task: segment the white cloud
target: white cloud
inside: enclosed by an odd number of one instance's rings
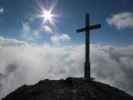
[[[35,28],[33,29],[30,24],[29,22],[23,22],[22,25],[22,34],[19,36],[26,41],[31,42],[32,42],[37,39],[41,37],[42,33],[48,33],[53,34],[53,31],[51,27],[47,25],[43,26],[39,28]]]
[[[58,35],[53,35],[52,37],[51,35],[51,40],[52,44],[56,45],[60,45],[60,39]]]
[[[129,27],[133,28],[133,13],[127,12],[122,12],[124,13],[120,13],[112,15],[111,17],[107,18],[107,23],[113,26],[114,26],[119,29],[125,28],[129,28]]]
[[[28,41],[28,42],[33,40],[35,35],[37,35],[35,33],[37,32],[33,32],[33,35],[32,33],[30,24],[27,22],[23,22],[22,25],[22,34],[20,35],[20,39],[21,38],[26,41]]]
[[[44,26],[44,31],[46,32],[53,33],[53,31],[51,27],[47,25]]]
[[[1,96],[3,96],[12,91],[23,84],[33,84],[39,81],[40,80],[48,78],[53,79],[57,79],[69,77],[79,77],[83,76],[84,62],[84,45],[73,45],[72,47],[68,48],[63,47],[59,46],[57,47],[46,44],[47,45],[42,45],[37,47],[29,46],[6,47],[0,48],[0,84],[1,88],[0,92]],[[99,80],[117,87],[125,90],[133,94],[133,79],[132,81],[133,73],[133,52],[132,54],[133,49],[133,45],[126,47],[114,47],[110,45],[104,45],[94,44],[92,45],[91,46],[91,64],[92,76],[96,78],[96,80]]]
[[[60,38],[62,41],[66,41],[66,42],[71,40],[71,37],[67,34],[62,34],[60,37]]]
[[[4,13],[4,8],[0,8],[0,13]]]
[[[29,33],[31,30],[31,28],[28,22],[24,22],[26,23],[22,23],[22,31],[25,33]]]
[[[40,33],[38,30],[36,30],[32,32],[33,36],[38,37]]]
[[[18,39],[5,38],[1,36],[0,37],[0,47],[13,46],[24,46],[28,44],[26,42],[17,40]]]
[[[40,37],[41,33],[45,33],[44,32],[48,34],[53,34],[53,31],[51,27],[47,25],[44,26],[39,29],[37,29],[31,32],[32,33],[31,36],[32,34],[34,38],[39,37]]]
[[[55,45],[60,45],[62,43],[68,42],[72,39],[71,38],[68,34],[64,34],[58,35],[60,34],[54,34],[56,35],[52,35],[51,38],[51,42]]]
[[[49,34],[50,32],[50,41],[51,41],[53,45],[58,46],[61,44],[64,44],[69,43],[70,39],[71,41],[71,37],[67,34],[61,33],[62,34],[54,33],[52,29],[52,28],[46,25],[45,26],[38,29],[34,29],[32,30],[30,25],[28,24],[30,23],[24,23],[23,26],[22,31],[23,29],[23,35],[22,33],[21,38],[28,42],[35,42],[33,41],[41,37],[42,35],[40,34],[44,33],[48,33]]]
[[[23,23],[22,24],[22,34],[20,35],[20,39],[21,37],[24,41],[33,42],[35,41],[33,40],[40,38],[40,31],[42,30],[38,29],[32,29],[31,25],[29,24],[31,23],[25,22]]]

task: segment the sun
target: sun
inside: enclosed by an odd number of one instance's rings
[[[53,20],[55,16],[54,13],[53,15],[51,10],[49,10],[43,9],[41,12],[41,13],[40,17],[43,18],[43,23],[47,23],[47,22],[51,24],[53,23]]]
[[[55,0],[52,2],[51,3],[49,6],[47,3],[45,5],[42,3],[38,1],[37,4],[37,11],[38,15],[37,13],[36,18],[41,18],[42,20],[42,25],[48,24],[53,26],[57,26],[55,24],[56,21],[57,23],[57,18],[61,15],[56,14],[55,9],[56,6],[58,2],[58,0]]]
[[[44,11],[44,16],[45,20],[49,20],[48,21],[52,20],[53,14],[52,13],[48,11]]]

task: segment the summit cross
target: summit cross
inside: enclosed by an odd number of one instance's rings
[[[82,28],[77,30],[77,32],[85,32],[85,58],[84,73],[84,78],[88,80],[91,80],[91,71],[90,66],[91,68],[90,59],[90,30],[92,30],[96,29],[101,28],[101,24],[91,25],[90,24],[90,17],[88,13],[87,13],[85,17],[85,27]]]

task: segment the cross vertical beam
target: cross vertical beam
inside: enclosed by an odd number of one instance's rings
[[[90,39],[90,34],[89,36],[90,32],[89,28],[90,26],[90,21],[89,14],[86,14],[85,19],[85,23],[86,25],[85,26],[87,27],[85,35],[85,54],[86,52],[85,57],[85,61],[86,59],[85,64],[84,71],[85,69],[84,76],[85,78],[90,79],[90,43],[89,45]]]
[[[77,30],[77,32],[81,32],[85,31],[85,61],[84,72],[85,70],[84,74],[84,78],[90,80],[91,80],[91,71],[90,66],[91,68],[90,59],[90,30],[97,29],[97,28],[101,28],[101,25],[99,24],[94,25],[90,25],[90,17],[88,13],[87,13],[85,17],[85,27]]]

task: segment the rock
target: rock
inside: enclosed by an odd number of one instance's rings
[[[27,86],[25,85],[19,88],[13,92],[8,95],[4,98],[1,100],[133,100],[133,97],[129,95],[123,91],[122,91],[118,89],[102,83],[91,80],[91,81],[80,78],[69,78],[65,80],[45,80],[41,81],[35,85],[31,86]]]

